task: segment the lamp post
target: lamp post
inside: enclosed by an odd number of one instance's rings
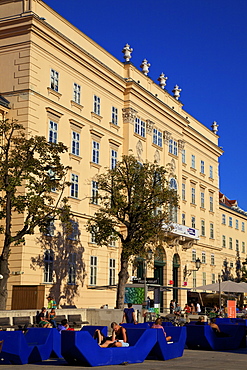
[[[191,275],[192,272],[197,271],[200,269],[201,265],[202,262],[201,262],[199,258],[197,258],[195,262],[195,265],[196,269],[187,269],[187,265],[185,265],[184,270],[184,279],[185,281],[187,277]]]
[[[151,249],[149,249],[147,253],[147,257],[145,259],[144,257],[143,263],[144,269],[143,273],[144,281],[144,308],[147,308],[147,295],[148,291],[147,282],[147,261],[151,261],[153,253]]]

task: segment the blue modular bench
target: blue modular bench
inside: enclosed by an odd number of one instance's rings
[[[124,363],[140,363],[144,361],[148,354],[154,346],[157,340],[157,334],[156,330],[148,330],[141,328],[129,328],[127,332],[129,347],[115,348],[101,348],[87,331],[64,331],[61,333],[62,341],[62,355],[67,362],[71,365],[94,366],[114,365]]]
[[[30,355],[34,347],[33,345],[28,345],[28,344],[22,331],[0,331],[0,340],[4,340],[1,354],[1,358],[3,358],[5,363],[18,365],[27,364]]]
[[[224,350],[231,350],[239,348],[242,344],[245,339],[245,327],[242,325],[231,325],[223,324],[218,326],[221,331],[229,335],[228,337],[218,337],[213,330],[209,325],[187,325],[187,334],[186,345],[191,349],[200,349],[221,351]]]
[[[34,347],[29,357],[28,363],[38,362],[46,360],[51,357],[62,357],[61,352],[61,336],[57,329],[53,328],[30,328],[25,335],[26,343]]]
[[[90,325],[86,325],[81,328],[81,331],[86,331],[88,332],[93,336],[97,328],[98,329],[99,329],[104,336],[107,337],[108,333],[108,327],[106,326],[96,326]]]

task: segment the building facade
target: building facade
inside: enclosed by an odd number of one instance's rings
[[[17,119],[31,133],[45,136],[51,142],[61,141],[70,149],[62,157],[63,163],[71,167],[68,179],[72,185],[66,191],[79,231],[80,253],[71,253],[67,261],[68,272],[62,283],[63,288],[57,286],[58,272],[54,271],[53,256],[50,250],[42,251],[38,229],[35,235],[26,237],[25,244],[13,248],[10,258],[10,271],[8,305],[10,309],[13,296],[13,286],[44,286],[44,296],[52,291],[56,294],[64,292],[62,303],[72,302],[79,307],[99,307],[106,303],[111,307],[115,306],[117,276],[121,246],[117,241],[106,247],[100,247],[95,244],[93,236],[86,231],[86,223],[99,207],[96,175],[113,166],[122,155],[132,153],[142,162],[155,162],[167,168],[171,188],[177,189],[180,199],[178,209],[173,212],[174,229],[168,231],[163,250],[154,252],[153,265],[148,271],[148,277],[159,277],[160,285],[190,288],[215,281],[223,267],[222,261],[231,256],[230,262],[234,263],[234,253],[223,244],[223,234],[227,243],[230,237],[239,241],[240,260],[245,259],[245,237],[244,215],[238,217],[240,229],[234,229],[242,236],[231,236],[231,231],[222,222],[223,214],[238,214],[237,210],[232,209],[219,202],[219,189],[218,158],[223,154],[218,145],[217,127],[215,122],[210,130],[185,111],[179,98],[180,90],[177,85],[171,94],[165,88],[165,76],[161,75],[157,84],[148,77],[148,62],[143,60],[141,71],[130,62],[132,49],[127,44],[123,50],[125,62],[119,61],[40,0],[1,0],[0,5],[0,63],[1,67],[0,92],[4,100],[9,102],[2,110],[7,117]],[[172,289],[161,297],[161,307],[168,307],[168,302],[173,298],[184,304],[187,298],[185,289]],[[43,254],[44,266],[33,266],[31,260]],[[52,226],[48,236],[52,240],[60,226],[57,221]],[[77,283],[76,272],[79,263],[81,270],[81,283]],[[138,270],[130,265],[130,276],[138,276]],[[196,273],[195,262],[198,257],[202,261],[201,267]]]

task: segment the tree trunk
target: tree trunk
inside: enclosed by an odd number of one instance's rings
[[[8,260],[3,257],[3,255],[1,255],[0,260],[0,274],[1,274],[3,278],[0,277],[0,310],[4,310],[6,309],[7,297],[8,294],[7,289],[7,284],[9,275]]]
[[[128,268],[128,257],[125,256],[122,251],[121,256],[121,262],[120,271],[118,275],[119,276],[117,292],[116,307],[116,308],[121,309],[125,308],[124,307],[124,303],[125,287],[127,281],[129,277]]]

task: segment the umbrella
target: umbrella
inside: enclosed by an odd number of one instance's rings
[[[244,283],[237,283],[229,280],[227,281],[219,282],[202,286],[195,287],[194,289],[199,290],[219,291],[228,292],[240,293],[244,293],[247,292],[247,283],[245,287]]]

